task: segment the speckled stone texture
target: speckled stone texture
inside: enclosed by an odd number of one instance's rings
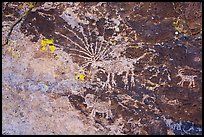
[[[2,114],[2,133],[23,135],[28,134],[64,134],[69,135],[74,134],[139,135],[202,135],[202,32],[202,2],[196,2],[2,2],[2,9]],[[43,49],[42,41],[55,41]],[[57,48],[51,51],[51,45]]]

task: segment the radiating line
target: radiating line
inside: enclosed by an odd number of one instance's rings
[[[87,44],[87,48],[89,49],[90,45],[88,42],[87,36],[88,37],[90,36],[88,36],[84,33],[84,29],[81,30],[83,37],[83,38],[86,44]]]
[[[96,60],[101,59],[103,59],[101,57],[106,51],[110,49],[109,45],[108,47],[107,45],[106,47],[103,51],[102,49],[102,53],[101,51],[100,53],[96,58]]]
[[[103,44],[99,43],[99,47],[98,52],[96,55],[98,55],[100,53],[102,45]],[[98,45],[98,41],[96,44]]]
[[[93,44],[90,44],[91,48],[91,51],[94,56],[94,53]]]
[[[83,38],[78,37],[78,35],[73,31],[69,29],[67,30],[71,31],[74,35],[75,34],[76,37],[81,40],[87,50],[89,51],[88,47],[89,43],[88,45],[88,41],[87,44],[84,42],[85,41],[81,39]],[[89,53],[90,53],[91,52],[89,52]]]
[[[86,55],[91,58],[95,57],[94,56],[89,54],[88,53],[81,50],[80,50],[69,48],[69,50],[70,50],[82,53]]]
[[[109,54],[111,51],[108,53],[109,50],[111,50],[111,48],[109,48],[101,55],[100,59],[103,59],[107,56],[109,56]]]
[[[88,66],[89,64],[94,63],[92,61],[88,61],[82,64],[83,69],[84,68]]]
[[[78,54],[70,53],[72,55],[78,56],[85,59],[91,59],[88,57],[86,57],[82,55]]]
[[[94,54],[96,57],[97,53],[97,49],[98,47],[97,42],[96,40],[95,47],[95,52]]]
[[[91,51],[85,49],[75,42],[73,41],[68,37],[64,35],[59,33],[60,32],[55,32],[55,34],[58,34],[67,39],[71,42],[77,46],[81,49],[90,53],[91,54],[93,54],[89,52]]]

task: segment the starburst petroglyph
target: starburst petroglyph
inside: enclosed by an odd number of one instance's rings
[[[139,57],[135,59],[129,59],[125,57],[120,55],[121,54],[118,50],[120,49],[121,51],[125,49],[124,47],[126,47],[129,43],[125,41],[124,42],[120,41],[118,45],[116,42],[112,43],[108,40],[110,39],[105,39],[105,33],[99,36],[99,31],[96,25],[94,27],[90,28],[90,24],[86,24],[86,26],[80,25],[73,26],[72,24],[71,28],[68,24],[66,26],[65,24],[62,32],[54,32],[63,39],[67,41],[68,45],[67,46],[68,53],[75,59],[76,59],[79,64],[85,71],[87,67],[88,67],[90,71],[91,81],[93,83],[97,73],[101,71],[108,76],[106,76],[106,81],[104,82],[100,81],[99,77],[96,82],[100,83],[102,87],[106,89],[110,89],[117,86],[117,84],[115,80],[115,76],[124,74],[123,75],[121,80],[123,81],[125,86],[124,87],[125,89],[129,89],[131,87],[135,86],[135,82],[134,65],[135,63],[147,55],[149,53],[145,53]],[[99,27],[103,27],[103,33],[104,31],[106,26],[101,26]],[[130,81],[130,85],[128,84]]]

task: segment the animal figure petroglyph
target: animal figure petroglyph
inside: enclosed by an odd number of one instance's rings
[[[95,29],[91,29],[89,25],[86,27],[79,25],[78,25],[76,30],[69,26],[68,24],[64,26],[64,29],[67,29],[66,33],[60,31],[58,31],[54,33],[63,39],[68,43],[66,50],[69,54],[70,55],[78,61],[80,57],[80,68],[81,66],[84,70],[85,69],[90,66],[91,78],[91,83],[95,80],[97,72],[101,71],[105,74],[107,74],[105,82],[101,81],[100,82],[100,78],[96,78],[99,80],[100,85],[104,89],[111,89],[117,86],[115,80],[115,76],[123,74],[124,75],[121,80],[125,84],[124,89],[128,89],[135,86],[134,64],[144,57],[150,53],[145,53],[136,59],[129,59],[120,56],[121,51],[125,50],[125,48],[128,44],[128,42],[122,41],[124,42],[114,43],[109,42],[109,40],[105,39],[105,33],[101,36],[99,36],[95,38],[93,38],[91,34],[93,33],[97,34],[99,33],[96,25]],[[63,15],[65,22],[68,17],[66,16],[64,12]],[[102,26],[105,31],[106,26]]]
[[[183,84],[186,80],[186,82],[189,82],[188,88],[189,86],[190,88],[193,87],[191,88],[195,87],[195,83],[194,78],[198,76],[194,75],[186,75],[182,74],[184,73],[182,69],[179,69],[178,72],[179,73],[175,76],[180,76],[181,77],[181,81],[178,83],[177,84],[177,85],[181,85],[183,88]]]
[[[110,100],[107,102],[102,101],[98,102],[100,101],[96,98],[95,99],[95,95],[93,94],[87,94],[85,97],[85,103],[87,106],[87,108],[92,108],[91,114],[90,114],[93,119],[96,115],[96,113],[99,113],[106,114],[105,118],[108,119],[108,118],[112,118],[111,105],[111,100]]]
[[[91,66],[94,71],[95,69],[95,72],[94,74],[98,72],[98,71],[102,71],[104,74],[107,73],[107,80],[103,83],[102,88],[104,88],[111,89],[111,88],[116,86],[115,75],[120,75],[124,72],[125,72],[125,76],[123,76],[122,81],[124,82],[125,86],[125,88],[128,88],[128,77],[130,74],[134,74],[133,69],[134,71],[134,67],[132,63],[133,62],[129,62],[124,60],[120,59],[114,61],[110,60],[101,62],[93,63],[93,65]],[[134,75],[131,75],[131,85],[134,86],[135,84],[134,79]],[[102,69],[96,69],[96,68],[100,67]],[[115,67],[116,66],[118,67]]]
[[[135,63],[148,54],[150,53],[144,53],[143,55],[136,59],[128,59],[124,57],[117,58],[116,60],[112,60],[98,61],[91,64],[92,73],[93,71],[92,79],[94,79],[95,74],[100,71],[102,71],[104,74],[107,73],[107,80],[102,84],[102,88],[109,89],[110,89],[116,86],[115,75],[120,75],[124,73],[126,74],[122,77],[121,81],[123,81],[125,86],[124,85],[124,89],[128,89],[131,87],[135,86],[135,80],[134,75],[135,77],[134,70],[134,63]],[[128,76],[130,76],[130,85],[128,85]]]

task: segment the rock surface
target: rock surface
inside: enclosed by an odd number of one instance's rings
[[[2,71],[2,134],[99,134],[158,135],[179,134],[202,135],[202,130],[202,37],[202,3],[198,2],[150,2],[116,2],[95,2],[2,2],[2,44]]]

